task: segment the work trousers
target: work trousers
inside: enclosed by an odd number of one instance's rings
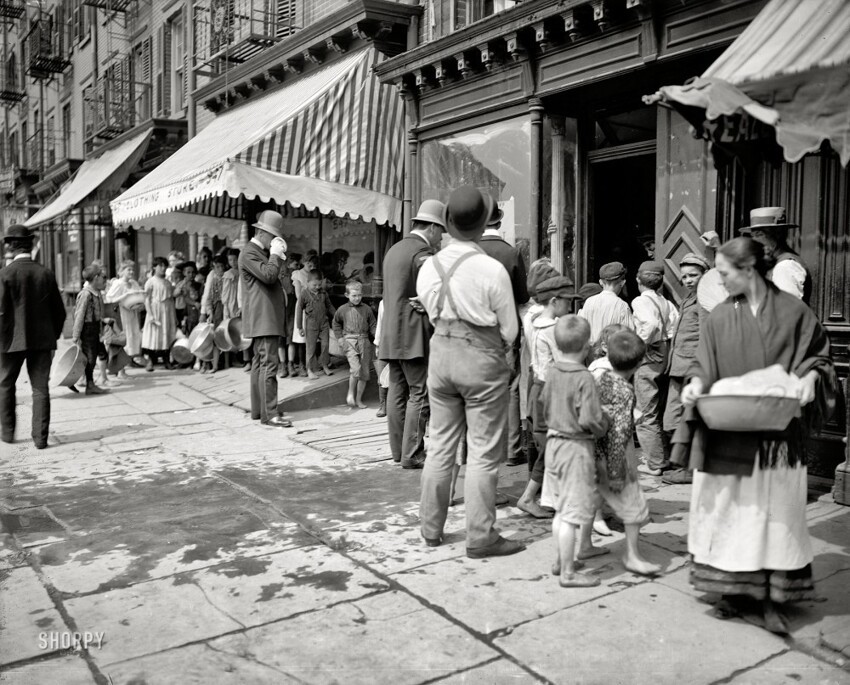
[[[0,353],[0,431],[3,441],[10,442],[14,439],[16,423],[16,382],[25,361],[31,386],[32,398],[32,437],[36,444],[46,444],[48,437],[50,417],[50,403],[48,382],[54,350],[30,350],[17,352]]]
[[[278,357],[278,351],[279,335],[254,337],[252,343],[253,356],[251,362],[250,384],[251,418],[265,423],[278,415],[278,409],[277,392],[278,388],[277,375],[279,362]]]
[[[508,415],[508,387],[510,373],[503,350],[493,346],[492,342],[465,330],[461,322],[452,321],[445,327],[439,325],[431,341],[431,353],[428,374],[428,391],[431,405],[430,448],[424,467],[421,486],[420,517],[423,536],[430,539],[441,539],[447,516],[453,469],[459,442],[466,433],[468,455],[464,485],[467,536],[466,545],[469,550],[494,544],[500,536],[495,528],[496,512],[495,503],[499,464],[505,456]]]
[[[321,347],[318,357],[318,363],[320,367],[326,367],[329,363],[329,324],[325,323],[323,326],[319,326],[308,320],[305,330],[306,362],[306,366],[307,370],[313,370],[316,359],[316,347],[318,343]]]
[[[542,485],[545,472],[545,452],[547,441],[548,427],[545,417],[545,409],[542,399],[544,383],[534,378],[528,396],[528,405],[531,415],[531,427],[535,451],[528,463],[530,480]]]
[[[521,437],[520,392],[521,375],[517,373],[509,379],[509,398],[508,421],[507,454],[507,458],[518,458],[523,456],[523,449]]]
[[[85,369],[84,373],[87,385],[92,385],[94,382],[94,371],[97,362],[100,342],[100,332],[101,324],[98,320],[94,322],[85,322],[81,333],[80,342],[81,349],[86,359]]]
[[[407,464],[424,456],[424,437],[430,414],[427,383],[428,369],[428,361],[423,358],[400,360],[389,360],[389,384],[387,400],[387,417],[390,447],[394,461]]]
[[[634,383],[637,409],[641,412],[641,416],[636,422],[636,432],[646,466],[652,469],[662,469],[669,466],[669,446],[662,430],[662,411],[658,381],[661,374],[662,363],[642,363],[635,372]]]

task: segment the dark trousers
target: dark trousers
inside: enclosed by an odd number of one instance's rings
[[[306,362],[306,366],[307,370],[312,370],[316,359],[316,344],[320,344],[321,349],[319,355],[318,362],[321,367],[326,367],[329,363],[329,325],[325,324],[324,326],[320,327],[308,321],[305,328]]]
[[[87,385],[92,385],[94,382],[94,371],[98,357],[98,351],[100,340],[100,330],[101,326],[100,322],[86,322],[83,325],[80,341],[80,346],[86,359],[85,372],[85,377]]]
[[[394,461],[407,463],[424,455],[424,436],[430,413],[427,385],[428,363],[424,357],[406,360],[389,360],[390,375],[387,403],[387,415],[390,447]]]
[[[278,415],[278,407],[277,394],[278,350],[279,336],[260,336],[253,338],[252,348],[253,352],[250,381],[251,418],[265,423]]]
[[[529,458],[528,464],[530,473],[530,480],[542,485],[545,469],[545,451],[547,440],[548,427],[546,423],[542,395],[544,384],[540,381],[534,380],[530,389],[528,399],[528,405],[531,412],[531,426],[535,450],[534,458]]]
[[[521,436],[520,402],[519,395],[520,375],[518,374],[510,379],[509,392],[508,423],[507,454],[508,458],[517,458],[523,456],[523,450]]]
[[[25,361],[32,391],[32,436],[37,445],[47,443],[50,418],[50,403],[48,383],[53,354],[53,350],[31,350],[18,352],[0,353],[0,425],[3,441],[10,442],[14,439],[16,420],[16,382]]]

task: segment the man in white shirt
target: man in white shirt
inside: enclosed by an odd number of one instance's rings
[[[785,222],[785,207],[763,207],[754,209],[750,213],[750,226],[741,228],[741,234],[750,235],[756,241],[764,245],[766,258],[772,266],[766,277],[780,289],[791,294],[809,304],[812,287],[811,275],[800,257],[788,244],[788,230],[798,225]]]
[[[662,429],[662,411],[658,381],[666,366],[670,340],[674,334],[678,317],[678,311],[675,305],[662,296],[660,292],[663,283],[664,267],[660,262],[648,261],[640,265],[637,278],[640,295],[632,301],[634,329],[647,346],[646,356],[634,375],[636,406],[641,415],[636,422],[636,430],[645,462],[644,472],[657,476],[670,467],[668,443]]]
[[[578,315],[587,320],[591,328],[590,344],[595,344],[599,339],[604,328],[612,324],[620,324],[632,330],[632,313],[627,303],[619,296],[625,284],[626,270],[621,262],[612,262],[602,266],[599,271],[600,281],[603,291],[597,295],[588,297]]]
[[[417,278],[417,295],[435,328],[431,342],[427,384],[431,409],[429,456],[424,465],[420,509],[422,533],[428,546],[438,546],[442,541],[449,503],[453,467],[459,441],[466,432],[468,456],[464,493],[467,517],[467,557],[474,558],[509,555],[524,549],[522,544],[502,538],[495,528],[498,467],[505,453],[510,374],[505,355],[518,334],[518,323],[510,279],[506,270],[499,262],[485,254],[478,244],[492,210],[492,200],[470,186],[463,186],[452,193],[447,206],[447,228],[454,241],[422,265]]]

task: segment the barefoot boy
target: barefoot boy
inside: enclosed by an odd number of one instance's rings
[[[590,327],[587,321],[575,315],[560,317],[555,326],[554,336],[560,354],[557,362],[550,367],[543,393],[544,414],[548,427],[546,450],[546,477],[552,482],[558,509],[553,520],[553,534],[557,547],[557,559],[553,569],[562,587],[591,587],[599,584],[599,579],[578,572],[575,561],[576,541],[580,526],[589,530],[594,518],[597,501],[594,451],[596,439],[604,435],[608,428],[608,420],[602,411],[594,379],[583,363],[589,351]],[[602,550],[581,549],[581,557],[593,556]]]
[[[318,271],[312,271],[307,277],[307,286],[303,289],[296,305],[295,316],[296,326],[301,336],[305,338],[307,374],[310,379],[317,379],[318,375],[313,370],[317,345],[321,346],[319,362],[325,374],[329,376],[333,373],[330,368],[328,347],[329,337],[329,322],[336,312],[326,292],[321,289],[322,277]]]
[[[607,357],[612,369],[599,374],[596,381],[602,408],[609,420],[609,430],[596,442],[596,463],[599,494],[624,524],[626,536],[626,552],[623,562],[627,570],[642,575],[654,575],[660,572],[660,567],[649,562],[641,556],[638,547],[638,534],[640,526],[648,520],[649,514],[645,498],[638,482],[637,463],[633,442],[635,394],[630,381],[645,354],[645,344],[635,333],[629,330],[620,330],[610,334],[607,343]]]
[[[333,319],[333,331],[349,363],[349,387],[347,397],[347,403],[349,407],[365,408],[362,398],[369,377],[373,356],[372,340],[374,340],[377,322],[372,309],[362,302],[362,284],[354,279],[346,283],[345,291],[348,302],[337,309]]]

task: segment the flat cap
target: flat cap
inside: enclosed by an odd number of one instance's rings
[[[604,265],[600,268],[599,273],[600,279],[608,281],[616,280],[626,275],[626,270],[624,266],[621,262],[612,262]]]
[[[597,283],[586,283],[578,290],[578,294],[581,299],[585,300],[602,292],[603,288]]]
[[[543,300],[548,300],[553,297],[568,295],[574,295],[573,290],[574,282],[569,278],[561,275],[546,279],[538,285],[536,291],[536,295]]]
[[[694,253],[690,252],[683,256],[678,265],[682,267],[687,265],[700,267],[706,272],[710,267],[706,259]]]
[[[557,269],[553,267],[548,259],[544,258],[535,261],[530,266],[527,278],[527,288],[530,295],[535,296],[538,286],[544,281],[560,275]]]
[[[638,272],[653,273],[664,275],[664,266],[660,262],[654,261],[645,261],[639,266]]]

